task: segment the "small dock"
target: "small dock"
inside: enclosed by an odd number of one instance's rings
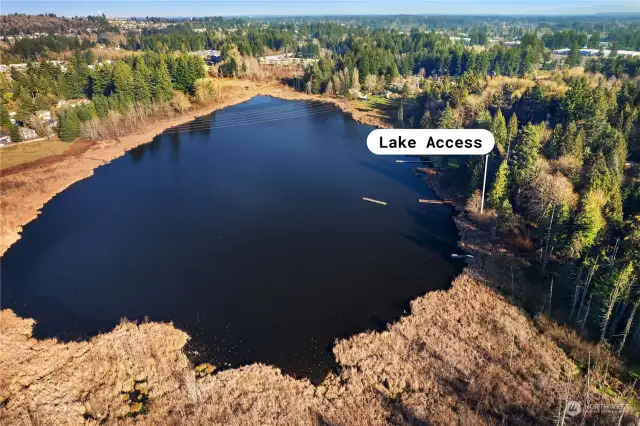
[[[421,203],[430,204],[453,204],[453,200],[435,200],[419,199],[420,204]]]

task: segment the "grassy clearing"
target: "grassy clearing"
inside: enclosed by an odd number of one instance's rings
[[[387,99],[386,97],[375,95],[370,95],[369,99],[352,101],[352,105],[359,111],[372,113],[387,120],[395,121],[397,116],[397,112],[400,106],[401,100],[396,98],[392,99]],[[418,105],[416,97],[404,98],[403,105],[405,113],[405,117],[409,116]]]
[[[74,143],[66,143],[56,138],[30,142],[25,142],[14,145],[7,146],[0,149],[0,171],[14,166],[30,162],[53,155],[58,155],[67,151]]]
[[[370,111],[375,109],[382,110],[395,109],[399,103],[399,100],[393,99],[388,99],[384,97],[375,95],[370,95],[368,100],[360,100],[356,101],[356,106],[359,110],[366,111]]]

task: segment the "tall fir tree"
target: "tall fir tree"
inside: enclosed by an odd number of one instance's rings
[[[420,127],[424,129],[430,129],[434,127],[434,125],[433,121],[431,117],[431,114],[429,110],[426,110],[421,119],[420,123]]]
[[[17,126],[13,124],[10,127],[9,136],[12,142],[18,142],[22,141],[22,135],[20,134],[18,126]]]
[[[495,208],[499,208],[508,197],[509,166],[505,159],[501,164],[496,175],[492,188],[488,195],[489,205]]]
[[[507,138],[508,140],[506,123],[503,115],[499,107],[492,122],[491,128],[491,132],[494,136],[496,145],[500,153],[503,154],[506,152],[507,146]]]
[[[134,70],[133,75],[133,94],[135,102],[147,104],[150,100],[150,90],[147,81],[147,74],[148,72],[143,61],[142,65],[138,65]]]
[[[525,186],[529,181],[539,157],[540,143],[540,137],[538,129],[530,123],[522,129],[522,133],[512,152],[513,175],[514,181],[519,188]]]
[[[61,139],[66,142],[70,142],[74,140],[79,136],[80,130],[80,120],[77,115],[75,108],[71,107],[67,107],[60,111],[59,113],[58,134]]]
[[[564,136],[561,142],[558,147],[557,152],[557,156],[560,157],[564,155],[572,153],[574,149],[575,141],[578,133],[578,129],[575,121],[570,121],[565,129]]]
[[[5,103],[0,103],[0,126],[9,128],[11,125],[10,116],[7,108]]]
[[[562,103],[562,107],[570,120],[582,120],[588,117],[591,101],[591,90],[587,78],[583,76],[578,77],[573,77],[569,82],[569,86]]]
[[[484,109],[483,110],[479,112],[477,116],[475,121],[477,129],[478,128],[485,129],[491,131],[492,123],[493,125],[493,120],[489,111]]]
[[[567,153],[579,160],[581,165],[583,161],[583,156],[585,141],[586,138],[584,129],[580,129],[573,140],[573,143],[567,147]]]
[[[560,154],[564,144],[564,128],[562,124],[558,123],[554,128],[551,136],[549,140],[545,146],[545,153],[549,159],[556,159],[562,154]]]
[[[130,66],[123,61],[120,60],[115,63],[112,75],[114,91],[124,99],[133,99],[134,95],[134,83],[133,72]]]
[[[454,112],[450,105],[447,105],[445,109],[442,112],[438,120],[437,124],[438,128],[447,129],[453,129],[457,127],[457,120]]]
[[[508,134],[508,142],[510,143],[516,140],[518,133],[518,119],[516,113],[514,112],[511,116],[509,122],[507,136]]]
[[[575,67],[580,65],[581,61],[581,56],[579,47],[577,43],[578,42],[574,42],[571,47],[567,57],[565,61],[566,65],[570,67]]]
[[[165,61],[161,59],[158,66],[152,72],[152,79],[153,83],[150,88],[151,97],[154,102],[170,102],[173,96],[171,77]]]

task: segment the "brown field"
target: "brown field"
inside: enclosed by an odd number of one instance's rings
[[[121,50],[117,50],[106,48],[91,48],[90,50],[93,52],[96,58],[102,57],[103,60],[115,60],[120,59],[124,57],[138,55],[144,53],[141,51]],[[124,38],[121,35],[120,38]],[[118,42],[123,40],[117,40]]]

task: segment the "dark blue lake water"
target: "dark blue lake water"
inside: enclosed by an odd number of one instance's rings
[[[403,314],[412,299],[428,291],[447,288],[460,267],[448,259],[458,242],[450,206],[419,204],[417,198],[436,198],[420,177],[411,172],[415,164],[397,164],[394,157],[376,157],[366,148],[366,136],[373,128],[359,124],[335,108],[321,104],[257,97],[246,103],[231,107],[171,130],[96,171],[94,176],[76,183],[46,204],[40,217],[25,227],[23,237],[2,258],[2,307],[37,320],[35,336],[78,340],[112,328],[124,317],[134,320],[170,321],[193,336],[187,350],[194,362],[208,361],[218,365],[238,365],[258,361],[274,365],[291,374],[319,380],[335,365],[330,350],[335,339],[370,329],[380,329]],[[388,202],[386,206],[364,202],[362,196]]]

